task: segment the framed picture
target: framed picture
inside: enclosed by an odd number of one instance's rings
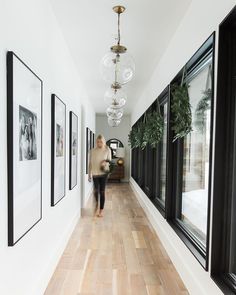
[[[90,129],[90,151],[93,147],[93,133]]]
[[[52,120],[51,125],[52,129],[51,160],[51,206],[55,206],[64,196],[65,198],[66,190],[66,106],[60,98],[54,94],[52,94],[52,114],[51,118]]]
[[[69,163],[69,189],[72,190],[77,184],[77,174],[78,154],[78,119],[77,115],[70,111],[70,119],[69,117],[70,123],[70,136],[69,134],[70,139],[68,140],[70,140]]]
[[[91,141],[90,134],[90,130],[87,126],[86,131],[86,174],[88,174],[89,166],[89,152],[91,148]]]
[[[8,245],[13,246],[42,219],[42,214],[42,94],[43,84],[41,79],[13,52],[9,51],[7,54],[7,131],[8,137],[7,141],[8,147]]]
[[[92,141],[93,142],[92,146],[94,149],[95,145],[95,133],[93,133],[92,138],[93,138]]]

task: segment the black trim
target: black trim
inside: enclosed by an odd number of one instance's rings
[[[219,30],[218,70],[218,76],[216,108],[216,125],[215,144],[214,167],[214,191],[212,240],[211,273],[212,278],[226,295],[236,294],[236,284],[235,275],[229,273],[230,253],[230,240],[232,228],[231,214],[232,212],[232,202],[235,201],[235,173],[236,155],[235,151],[236,127],[236,101],[235,97],[236,91],[236,59],[235,55],[236,45],[236,5],[233,9],[220,25]]]
[[[56,94],[52,94],[51,97],[51,206],[53,207],[59,203],[66,195],[66,105]],[[64,105],[65,109],[65,122],[64,147],[64,179],[65,183],[64,188],[64,194],[55,204],[54,195],[54,189],[55,163],[55,114],[56,110],[55,107],[55,103],[56,99],[58,100]]]
[[[196,258],[206,271],[208,270],[209,248],[210,213],[211,199],[211,177],[212,157],[213,135],[214,102],[214,78],[215,38],[215,34],[214,32],[194,55],[186,65],[187,75],[186,81],[200,68],[200,66],[210,58],[212,59],[212,89],[211,112],[210,140],[209,153],[209,174],[208,181],[209,179],[208,192],[208,206],[207,210],[208,214],[207,219],[206,245],[205,250],[201,243],[197,239],[176,217],[176,210],[181,211],[181,208],[177,208],[177,200],[182,189],[183,151],[183,138],[173,143],[173,132],[169,130],[170,134],[169,141],[169,146],[172,150],[168,163],[169,172],[168,176],[171,181],[168,186],[168,202],[169,202],[167,215],[167,219],[169,223]],[[183,68],[180,75],[178,74],[171,84],[175,83],[179,83],[183,73]]]
[[[146,194],[164,217],[166,218],[169,223],[200,263],[207,271],[208,267],[209,245],[210,208],[211,192],[211,177],[213,133],[214,100],[214,69],[215,47],[215,33],[213,33],[187,63],[185,67],[188,77],[192,76],[194,73],[208,57],[212,57],[212,81],[211,120],[209,154],[210,169],[209,174],[208,201],[208,205],[206,249],[202,245],[187,228],[176,219],[176,206],[177,190],[181,191],[182,176],[181,165],[181,160],[183,157],[183,140],[178,140],[177,142],[173,143],[174,134],[172,128],[171,98],[170,87],[167,87],[164,91],[158,98],[161,103],[161,98],[167,98],[168,108],[167,139],[167,169],[165,206],[159,202],[154,194],[154,185],[158,176],[158,171],[153,175],[152,184],[152,189],[147,189],[147,185],[145,182],[144,168],[146,167],[146,173],[151,169],[151,165],[148,169],[147,153],[151,154],[151,150],[145,152],[140,149],[132,149],[132,176],[139,186]],[[183,72],[183,68],[176,76],[171,83],[180,83]],[[144,120],[145,114],[143,114],[135,123],[133,126],[134,128],[139,122]],[[148,109],[146,113],[155,109],[157,100]],[[159,165],[158,160],[153,166],[151,171],[156,170],[155,165]]]
[[[42,218],[42,151],[43,125],[42,120],[43,122],[43,81],[12,51],[8,51],[6,60],[7,66],[7,152],[8,174],[8,246],[13,246],[25,236]],[[13,188],[14,180],[13,182],[14,173],[13,169],[14,165],[14,161],[13,156],[14,158],[13,148],[14,144],[13,131],[13,119],[14,121],[13,114],[14,98],[13,87],[14,79],[13,81],[14,68],[14,64],[13,59],[14,57],[18,59],[41,83],[41,142],[41,186],[40,190],[41,200],[40,213],[40,217],[21,237],[14,241],[14,186]]]
[[[78,183],[77,179],[78,175],[78,116],[72,111],[70,111],[69,116],[69,124],[70,128],[69,141],[69,190],[72,190]],[[76,120],[77,136],[77,152],[76,157],[77,155],[76,164],[76,183],[73,187],[72,182],[72,143],[73,145],[72,140],[73,125],[72,127],[73,121],[73,116],[74,116]]]
[[[155,151],[155,158],[156,156],[155,163],[153,177],[153,186],[155,185],[159,187],[159,191],[157,196],[153,187],[153,196],[152,201],[159,211],[165,218],[166,214],[166,209],[168,200],[167,199],[167,188],[168,176],[167,178],[168,173],[167,160],[169,155],[168,150],[168,131],[170,122],[169,121],[169,96],[170,92],[169,90],[169,86],[167,86],[158,97],[157,99],[161,108],[166,104],[167,104],[167,136],[166,140],[167,140],[166,161],[166,182],[165,189],[166,187],[165,196],[165,201],[163,205],[163,202],[157,197],[160,193],[160,188],[161,160],[161,142]]]
[[[86,128],[86,174],[88,174],[88,168],[89,162],[88,164],[89,157],[89,153],[90,147],[88,145],[88,140],[90,137],[90,130],[87,126]],[[90,145],[91,147],[91,142]]]

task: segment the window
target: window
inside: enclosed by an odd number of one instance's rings
[[[211,56],[192,74],[188,78],[190,103],[192,107],[192,132],[185,137],[182,144],[182,152],[183,160],[181,169],[182,171],[180,189],[181,187],[177,200],[177,206],[176,217],[187,230],[191,232],[202,247],[206,248],[207,222],[208,211],[209,179],[210,148],[211,106],[211,96],[212,88],[211,83],[212,69],[212,59]],[[204,103],[207,103],[207,109],[199,116],[197,115]],[[206,96],[208,101],[206,102]]]
[[[164,122],[163,137],[157,148],[154,152],[154,162],[155,164],[153,176],[153,202],[161,212],[164,216],[165,208],[166,193],[167,177],[167,149],[168,115],[168,101],[169,93],[168,88],[158,97],[160,107],[160,111],[163,117]]]
[[[236,173],[236,94],[236,58],[235,54],[236,50],[236,7],[233,10],[220,26],[219,34],[218,77],[216,115],[215,155],[214,162],[213,213],[212,246],[212,259],[211,274],[213,278],[225,294],[236,294]]]
[[[148,146],[145,150],[135,149],[132,152],[132,169],[138,170],[132,172],[133,177],[142,189],[161,213],[167,220],[179,236],[205,269],[208,269],[209,220],[211,185],[211,162],[212,140],[213,104],[214,58],[214,49],[215,35],[213,34],[203,45],[185,66],[186,71],[185,80],[189,87],[189,95],[192,113],[192,131],[184,138],[173,142],[174,135],[172,128],[171,97],[169,87],[164,91],[146,112],[157,109],[159,103],[164,122],[164,127],[163,138],[156,149],[152,149]],[[183,74],[183,70],[182,69],[171,83],[180,83]],[[236,253],[231,264],[231,268],[236,270]],[[231,249],[235,247],[236,243],[236,235],[231,244]],[[144,115],[137,122],[143,121]],[[235,251],[231,250],[231,257]]]
[[[173,184],[174,188],[173,212],[171,217],[174,227],[183,240],[204,267],[207,268],[208,245],[208,229],[210,190],[211,151],[211,144],[212,138],[211,133],[212,125],[213,75],[213,43],[214,37],[212,36],[194,56],[186,66],[187,72],[186,82],[189,86],[188,90],[192,114],[192,131],[183,139],[179,139],[174,145],[175,153],[176,157],[175,162],[175,171]]]

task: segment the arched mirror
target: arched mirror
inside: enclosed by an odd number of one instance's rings
[[[124,147],[123,143],[119,140],[114,138],[113,139],[109,139],[106,143],[108,147],[109,146],[111,150],[112,154],[112,158],[116,158],[116,152],[117,148],[122,147]]]

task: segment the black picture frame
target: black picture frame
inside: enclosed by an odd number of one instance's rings
[[[77,187],[78,166],[78,117],[74,112],[70,111],[69,116],[69,124],[70,128],[69,139],[69,189],[72,190],[76,185]],[[75,181],[72,180],[75,179]]]
[[[42,149],[43,95],[43,82],[32,70],[29,66],[25,63],[12,51],[8,51],[6,60],[7,62],[7,142],[8,152],[7,156],[8,166],[8,246],[13,246],[23,238],[42,218]],[[21,221],[29,216],[33,209],[27,208],[31,205],[25,205],[20,215],[15,200],[19,192],[24,184],[24,178],[31,185],[24,192],[20,192],[21,197],[28,199],[33,194],[29,193],[29,188],[32,193],[37,196],[38,208],[36,217],[31,217],[32,221]],[[16,87],[21,87],[24,82],[28,92],[31,91],[32,99],[32,106],[31,110],[29,100],[22,108],[24,94],[17,97],[19,89]],[[25,133],[27,129],[32,135],[31,143],[31,147],[22,147],[20,142],[21,140],[20,134]],[[38,178],[37,194],[32,189],[36,179],[36,173]],[[24,127],[22,130],[22,119],[24,116]],[[15,83],[16,78],[22,81]],[[14,133],[20,127],[20,132]],[[18,150],[19,158],[15,155]],[[28,114],[28,123],[25,122]],[[17,228],[20,224],[23,229]],[[19,216],[24,217],[19,221]],[[20,118],[17,120],[17,113]],[[18,128],[15,124],[19,124]],[[30,80],[26,81],[27,77]],[[21,111],[26,113],[21,113]],[[37,111],[39,111],[39,116]]]
[[[93,147],[93,133],[90,129],[90,151]]]
[[[89,166],[89,152],[91,147],[90,136],[90,130],[87,126],[86,129],[86,174],[88,174]]]
[[[51,206],[53,207],[59,203],[66,195],[66,105],[56,94],[52,94],[51,97]],[[62,143],[60,148],[57,141],[55,138],[57,136],[62,136],[63,140],[59,139]],[[60,195],[56,195],[56,191],[55,188],[59,190],[59,185],[63,185],[63,189],[61,190]],[[60,120],[64,120],[64,125],[63,127],[59,124]],[[63,168],[64,175],[56,175],[56,173],[61,173]],[[59,118],[59,113],[65,113],[60,117]],[[61,106],[61,110],[59,111],[59,105]]]
[[[95,145],[95,133],[93,133],[92,136],[92,146],[94,149]]]

